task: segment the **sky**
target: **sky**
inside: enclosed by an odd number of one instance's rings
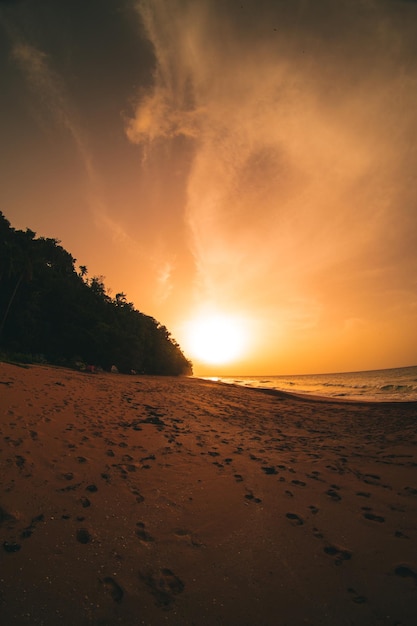
[[[79,264],[88,266],[88,276],[102,276],[112,296],[123,291],[135,307],[166,326],[193,362],[196,375],[269,375],[367,370],[417,364],[417,2],[407,0],[69,0],[0,0],[0,209],[15,228],[34,230],[40,236],[57,238]],[[198,318],[210,319],[223,315],[232,323],[221,342],[239,330],[237,355],[228,363],[205,363],[201,353],[196,359],[191,328]]]

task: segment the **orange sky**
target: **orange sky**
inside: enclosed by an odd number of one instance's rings
[[[247,344],[241,358],[225,366],[208,366],[194,360],[196,375],[307,373],[358,370],[417,364],[417,152],[417,2],[397,0],[286,1],[144,0],[92,0],[88,3],[46,0],[36,5],[26,1],[0,0],[0,68],[5,91],[0,103],[0,208],[16,229],[30,227],[40,236],[56,237],[92,275],[102,275],[113,294],[123,290],[137,308],[164,323],[189,355],[187,324],[206,308],[244,320]]]

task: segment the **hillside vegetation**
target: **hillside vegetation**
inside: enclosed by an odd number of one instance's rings
[[[14,229],[0,211],[0,350],[3,355],[18,357],[68,366],[95,365],[107,370],[114,366],[121,372],[172,375],[191,374],[192,366],[166,328],[151,317],[136,310],[123,293],[117,293],[113,299],[106,292],[102,277],[87,278],[86,266],[75,267],[76,260],[55,239],[39,237],[30,229],[23,231]]]

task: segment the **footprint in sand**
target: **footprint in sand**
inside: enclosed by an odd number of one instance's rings
[[[192,534],[191,532],[186,529],[179,528],[174,531],[175,536],[180,539],[185,540],[188,545],[192,547],[203,547],[203,544],[195,539]]]
[[[137,503],[141,503],[146,499],[140,493],[137,489],[132,489],[132,491],[131,491],[134,496],[136,496],[136,501]]]
[[[44,521],[44,516],[45,515],[41,514],[31,519],[32,520],[30,525],[22,531],[21,536],[23,538],[30,538],[33,533],[37,524]]]
[[[155,599],[156,605],[165,609],[169,609],[175,600],[174,596],[183,592],[185,586],[183,582],[175,575],[173,571],[167,568],[163,568],[159,570],[158,574],[148,573],[144,574],[139,572],[139,578],[146,583]]]
[[[412,578],[417,584],[417,572],[411,568],[407,565],[402,564],[402,565],[397,566],[394,571],[394,573],[398,576],[402,578]]]
[[[22,469],[24,467],[26,460],[23,456],[19,455],[17,455],[15,456],[15,460],[16,466],[20,469]]]
[[[136,523],[137,528],[135,532],[136,536],[142,541],[147,543],[155,541],[154,540],[154,539],[145,529],[145,524],[142,522],[137,522],[137,525]]]
[[[21,545],[17,543],[12,541],[13,542],[4,541],[3,544],[3,549],[8,553],[13,553],[17,552],[21,549]]]
[[[267,475],[275,475],[278,473],[275,467],[264,466],[260,469]]]
[[[13,515],[9,513],[4,509],[0,506],[0,526],[12,524],[16,521],[16,519]]]
[[[352,557],[352,553],[348,550],[338,547],[334,545],[329,545],[324,547],[324,551],[327,555],[335,557],[335,564],[340,565],[346,560],[350,560]]]
[[[261,503],[262,501],[261,499],[256,497],[251,493],[245,495],[245,499],[246,499],[255,503]]]
[[[334,489],[330,489],[325,492],[334,502],[339,501],[342,499],[340,495]]]
[[[294,513],[288,512],[286,515],[286,516],[292,523],[295,526],[303,525],[304,524],[304,520],[298,515]]]
[[[322,480],[319,476],[320,472],[316,470],[315,470],[308,474],[307,475],[308,477],[315,480],[323,482],[323,478]]]
[[[394,535],[396,538],[400,538],[409,539],[409,536],[405,535],[402,531],[396,530],[398,531],[395,531]]]
[[[396,504],[392,504],[390,505],[389,506],[390,510],[398,512],[404,513],[406,512],[406,508],[404,506]]]
[[[359,595],[354,588],[348,588],[347,590],[350,595],[351,593],[351,597],[352,601],[358,604],[362,604],[367,602],[368,600],[365,596]]]
[[[113,600],[118,603],[122,601],[124,594],[123,588],[111,577],[106,577],[102,579],[99,579],[103,586],[106,591],[109,592]]]
[[[306,486],[306,483],[304,481],[298,480],[292,480],[291,483],[297,486]]]
[[[361,492],[356,492],[356,495],[360,497],[370,498],[371,494],[369,492],[365,492],[359,491]]]
[[[76,534],[76,538],[78,542],[82,544],[86,544],[90,542],[92,539],[91,535],[87,529],[83,528],[77,530]]]
[[[81,485],[82,484],[80,481],[79,483],[75,483],[68,485],[68,486],[56,489],[57,492],[68,493],[68,492],[77,490]]]
[[[363,514],[363,517],[368,520],[376,522],[381,523],[385,522],[385,518],[382,516],[376,515],[372,513],[368,512],[367,512]]]

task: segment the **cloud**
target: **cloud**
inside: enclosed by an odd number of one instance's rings
[[[174,266],[170,261],[164,261],[157,271],[157,298],[160,303],[167,301],[173,290],[172,275],[173,270]]]
[[[412,268],[416,269],[417,234],[415,224],[416,196],[412,181],[417,161],[411,138],[416,135],[417,84],[414,6],[386,1],[322,2],[317,3],[289,2],[225,3],[152,0],[138,3],[138,10],[155,53],[154,84],[149,92],[142,93],[126,134],[134,142],[161,145],[181,136],[190,142],[192,156],[185,183],[188,194],[185,212],[196,269],[199,298],[248,302],[248,294],[265,309],[288,306],[294,320],[309,318],[306,310],[318,297],[335,298],[339,292],[323,294],[319,286],[327,281],[327,274],[346,268],[359,286],[364,270],[395,268],[392,279],[407,284]],[[403,265],[403,251],[408,250],[408,266]],[[289,303],[300,302],[297,311]]]
[[[186,5],[178,2],[167,3],[163,0],[156,0],[152,2],[140,2],[137,7],[148,37],[153,44],[156,62],[154,76],[154,85],[150,92],[143,94],[136,111],[135,117],[130,120],[127,129],[127,134],[130,140],[137,143],[159,139],[167,139],[179,136],[194,137],[198,135],[202,111],[196,108],[193,96],[193,61],[194,43],[192,34],[202,17],[196,9],[198,3]],[[175,56],[172,56],[172,47],[176,49]],[[181,46],[177,45],[181,37]]]
[[[87,201],[91,212],[98,226],[105,229],[111,234],[112,240],[129,252],[137,254],[137,242],[126,231],[118,220],[111,217],[109,209],[103,199],[102,182],[94,164],[94,160],[87,132],[82,126],[78,113],[67,90],[64,79],[53,67],[53,60],[43,51],[27,41],[9,26],[8,29],[12,44],[11,51],[11,57],[18,65],[26,78],[27,84],[35,97],[30,104],[37,109],[37,120],[47,130],[52,120],[57,127],[66,131],[75,147],[86,175],[90,188],[87,194]]]
[[[86,171],[90,179],[94,179],[95,175],[90,152],[84,134],[76,120],[76,113],[72,109],[69,97],[66,92],[64,82],[57,72],[52,69],[50,60],[47,54],[20,38],[15,36],[12,47],[12,57],[18,64],[26,76],[28,83],[43,107],[54,120],[57,125],[67,130],[71,137],[83,162]]]

